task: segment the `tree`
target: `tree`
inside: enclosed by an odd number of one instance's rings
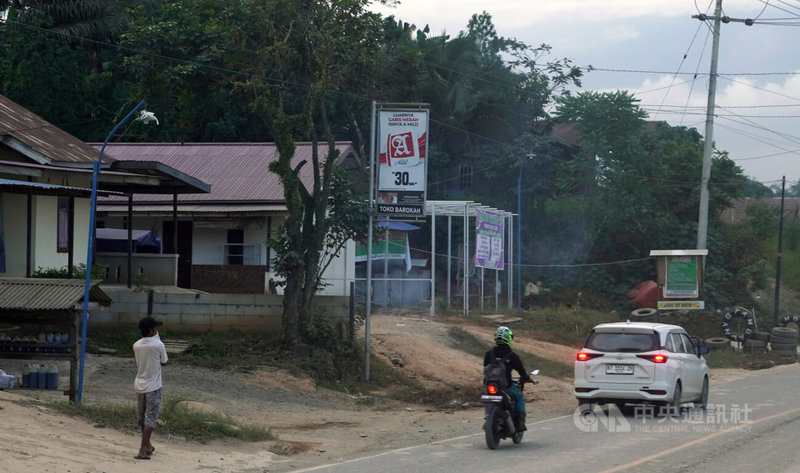
[[[285,278],[284,295],[284,342],[292,346],[303,340],[303,333],[316,319],[311,304],[320,284],[323,250],[336,247],[336,241],[361,235],[366,231],[369,208],[356,202],[355,195],[342,192],[345,182],[336,171],[337,152],[334,139],[335,111],[344,109],[343,103],[354,99],[343,88],[362,81],[368,91],[373,80],[367,75],[379,55],[380,17],[365,10],[368,2],[361,0],[300,2],[284,0],[252,4],[250,22],[235,25],[242,52],[249,74],[235,82],[235,91],[247,98],[252,108],[270,128],[279,152],[279,159],[270,164],[270,170],[279,176],[283,185],[288,216],[281,226],[281,233],[269,244],[277,250],[276,271]],[[293,161],[297,139],[308,139],[312,144],[311,160]],[[307,188],[301,180],[302,172],[309,172],[314,182]]]
[[[652,249],[694,248],[699,198],[698,188],[702,163],[702,138],[696,130],[670,126],[662,122],[648,122],[634,97],[625,91],[609,93],[588,92],[560,99],[556,119],[571,122],[580,133],[581,150],[565,167],[566,172],[564,180],[584,208],[588,230],[583,234],[585,254],[575,254],[575,262],[607,262],[632,260],[646,257]],[[716,151],[712,161],[712,177],[709,207],[716,254],[710,259],[709,287],[723,280],[735,281],[736,270],[728,256],[735,246],[720,231],[719,214],[733,199],[742,195],[748,183],[741,170],[725,153]],[[598,291],[615,293],[622,299],[629,288],[643,280],[653,278],[653,263],[646,261],[610,265],[585,270],[578,277],[577,284]],[[733,286],[717,284],[719,298],[731,297]]]

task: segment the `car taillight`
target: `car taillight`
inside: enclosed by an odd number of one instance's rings
[[[603,354],[591,353],[583,352],[579,352],[576,357],[577,361],[587,361],[592,359],[595,358],[604,356]]]
[[[637,357],[647,360],[648,360],[654,363],[664,363],[666,362],[668,358],[666,355],[660,354],[655,354],[653,355],[637,355]]]
[[[496,385],[492,384],[488,384],[487,386],[487,390],[490,395],[496,395],[498,392]]]

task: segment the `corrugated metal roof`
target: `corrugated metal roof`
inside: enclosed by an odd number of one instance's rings
[[[0,94],[0,141],[22,153],[40,164],[50,164],[59,162],[70,163],[86,163],[90,164],[97,160],[98,153],[96,149],[57,127],[20,105]],[[114,162],[114,157],[110,156],[104,156],[104,162]]]
[[[275,212],[277,213],[286,212],[287,208],[284,204],[232,204],[223,203],[217,204],[213,203],[205,204],[183,204],[179,202],[177,208],[177,212],[181,214],[200,214],[239,213],[256,212],[260,214],[267,212]],[[171,204],[137,204],[134,208],[135,212],[139,214],[172,214],[173,208]],[[115,212],[119,212],[126,216],[127,212],[127,203],[121,202],[117,205],[108,205],[107,202],[102,205],[97,206],[98,212],[104,212],[110,214]]]
[[[43,183],[6,179],[0,178],[0,189],[12,193],[43,195],[71,195],[87,197],[91,195],[91,189],[69,186],[63,186]],[[107,196],[121,193],[108,191],[98,190],[98,195]]]
[[[22,310],[26,311],[39,310],[73,310],[83,301],[85,280],[73,279],[6,278],[0,278],[0,310]],[[99,288],[100,281],[91,281],[90,298],[91,302],[107,303],[111,302],[111,298]]]
[[[284,202],[283,188],[278,176],[268,170],[269,163],[278,159],[278,150],[274,143],[127,143],[111,143],[105,149],[121,161],[155,161],[163,163],[211,185],[211,192],[207,194],[181,195],[180,202],[214,202],[233,201]],[[312,143],[297,143],[292,165],[296,165],[302,160],[308,161],[300,173],[300,178],[308,188],[314,181],[311,167]],[[141,194],[133,196],[136,202],[155,202],[171,201],[173,197]],[[336,142],[341,158],[353,154],[354,150],[350,142]],[[327,155],[327,144],[321,143],[318,147],[320,158]],[[93,144],[99,149],[102,144]]]

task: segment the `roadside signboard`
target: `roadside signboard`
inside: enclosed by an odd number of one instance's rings
[[[475,266],[489,269],[504,270],[504,255],[505,221],[502,214],[479,209],[476,212],[476,235]]]
[[[699,300],[699,288],[703,281],[703,259],[708,253],[707,249],[695,249],[693,250],[651,250],[649,255],[656,258],[657,268],[657,284],[661,288],[662,300],[657,301],[657,309],[704,309],[704,301]]]
[[[663,301],[657,301],[657,309],[664,310],[682,310],[703,309],[705,308],[704,301],[693,300],[689,300],[685,301],[681,300]]]
[[[379,158],[377,196],[377,213],[383,215],[399,215],[422,216],[424,212],[427,184],[427,172],[428,110],[416,108],[394,108],[378,110],[378,148]]]
[[[697,261],[694,256],[684,255],[679,256],[667,256],[666,267],[666,276],[664,288],[664,296],[668,298],[698,298]]]

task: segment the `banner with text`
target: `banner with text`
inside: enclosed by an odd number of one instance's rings
[[[382,110],[378,111],[378,146],[379,158],[377,196],[377,213],[384,215],[405,215],[420,216],[424,214],[427,184],[428,110],[423,110],[418,109],[402,109]]]
[[[475,266],[489,269],[504,270],[504,232],[505,220],[502,214],[478,209],[476,212],[476,233]]]

